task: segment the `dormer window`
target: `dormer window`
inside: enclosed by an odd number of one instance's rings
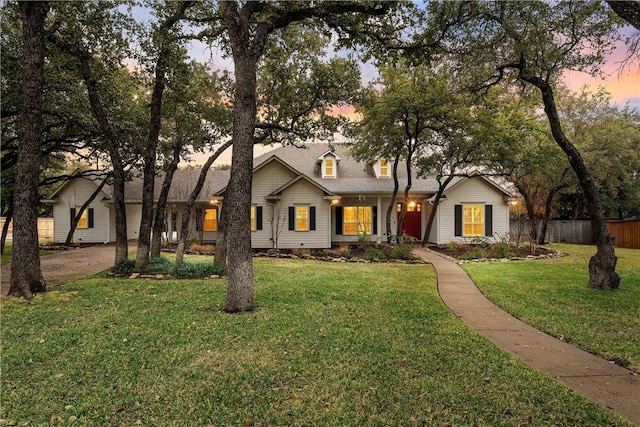
[[[378,178],[389,178],[390,176],[390,169],[388,161],[386,158],[379,158],[378,161],[373,164],[373,168],[376,176]]]
[[[336,159],[330,156],[328,156],[323,159],[322,170],[322,177],[325,178],[335,178],[336,176]]]
[[[380,176],[387,177],[389,176],[389,167],[388,160],[385,158],[380,158],[379,161],[379,166]]]

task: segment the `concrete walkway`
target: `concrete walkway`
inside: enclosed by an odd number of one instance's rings
[[[610,409],[634,424],[640,426],[640,377],[631,371],[600,358],[544,333],[526,324],[512,316],[485,298],[462,268],[456,263],[448,260],[430,251],[418,247],[413,253],[432,263],[437,273],[438,291],[444,303],[469,327],[487,338],[498,346],[540,371],[556,379],[574,391],[603,406]]]
[[[48,287],[58,285],[83,278],[103,271],[113,266],[115,258],[115,244],[104,244],[69,250],[64,250],[57,253],[46,255],[41,257],[41,268],[43,276]],[[1,266],[0,283],[0,295],[7,296],[10,288],[10,280],[11,264],[6,264]]]

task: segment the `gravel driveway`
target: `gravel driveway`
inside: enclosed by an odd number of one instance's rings
[[[115,257],[115,244],[104,244],[62,251],[41,257],[41,268],[43,275],[48,287],[52,287],[95,274],[108,269],[113,265]],[[10,278],[11,264],[6,264],[1,267],[0,285],[2,297],[7,296],[10,285]]]

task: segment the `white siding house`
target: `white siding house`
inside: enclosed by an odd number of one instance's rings
[[[405,202],[403,192],[407,179],[404,164],[399,167],[400,194],[392,201],[393,182],[388,161],[382,158],[368,163],[359,162],[350,156],[348,147],[337,144],[331,147],[324,144],[308,144],[306,148],[282,147],[254,159],[251,202],[251,242],[253,248],[327,248],[337,244],[355,242],[363,235],[372,241],[385,241],[388,235],[403,234],[422,241],[438,184],[434,177],[413,177],[402,230],[397,234],[398,216]],[[475,176],[468,178],[456,178],[443,194],[428,241],[439,244],[482,236],[504,236],[509,230],[508,199],[512,194],[489,178]],[[194,208],[189,227],[189,235],[205,242],[216,242],[219,217],[229,177],[229,171],[210,171]],[[54,204],[55,241],[64,241],[69,229],[71,209],[78,209],[96,189],[97,183],[89,179],[79,177],[66,183],[51,196],[49,201]],[[106,242],[115,240],[114,208],[110,188],[106,188],[92,203],[83,226],[75,231],[74,242]],[[169,196],[165,233],[171,240],[180,230],[180,220],[186,202],[200,170],[179,170],[174,177]],[[125,190],[128,236],[131,240],[137,238],[141,215],[142,179],[138,178],[126,184]],[[386,213],[391,207],[390,230],[386,224]],[[159,191],[163,176],[158,176],[155,188]]]

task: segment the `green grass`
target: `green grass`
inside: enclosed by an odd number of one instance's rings
[[[153,281],[92,278],[68,284],[29,303],[4,299],[2,307],[2,389],[0,418],[29,425],[58,424],[114,425],[219,426],[314,425],[323,426],[402,425],[509,426],[524,425],[628,425],[625,421],[506,354],[470,330],[445,308],[436,291],[434,270],[427,265],[373,264],[341,264],[279,259],[255,259],[255,311],[231,316],[220,311],[225,296],[226,280]]]
[[[10,242],[6,242],[5,247],[4,253],[1,254],[0,262],[0,266],[1,265],[7,264],[11,262],[12,254],[12,243]],[[44,249],[41,248],[39,252],[41,256],[44,256],[50,254],[59,252],[58,250],[54,250]]]
[[[595,252],[595,246],[565,245],[552,246],[570,256],[549,260],[502,263],[463,264],[464,268],[487,297],[513,314],[534,326],[591,352],[640,372],[640,249],[615,249],[618,257],[617,271],[623,280],[617,291],[600,291],[587,288],[589,259]]]

